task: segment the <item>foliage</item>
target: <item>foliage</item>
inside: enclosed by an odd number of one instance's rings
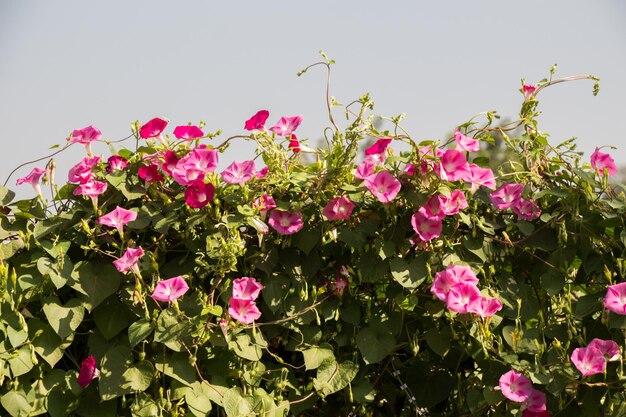
[[[13,192],[1,187],[0,237],[0,393],[3,410],[10,415],[151,416],[421,415],[444,416],[519,416],[521,404],[508,401],[497,388],[500,376],[512,369],[524,373],[547,398],[547,409],[559,416],[623,416],[626,412],[624,361],[609,362],[605,373],[584,378],[570,362],[571,352],[595,338],[616,340],[624,350],[626,318],[602,308],[607,286],[626,281],[625,197],[607,186],[607,177],[582,162],[571,141],[553,148],[537,124],[537,93],[560,80],[539,81],[535,94],[525,97],[518,122],[496,128],[492,113],[459,126],[459,130],[486,145],[501,137],[514,158],[496,172],[497,182],[523,184],[523,197],[537,203],[542,215],[525,221],[509,210],[496,210],[485,187],[472,190],[469,181],[447,181],[433,152],[454,142],[415,142],[400,126],[401,117],[391,118],[392,130],[378,131],[373,125],[373,103],[367,94],[346,107],[347,126],[342,132],[331,115],[338,103],[329,96],[328,107],[332,126],[325,130],[328,148],[315,151],[282,130],[283,137],[261,127],[218,144],[213,134],[190,140],[143,138],[137,123],[132,129],[137,148],[112,150],[129,162],[123,170],[112,171],[102,159],[89,167],[92,177],[108,185],[105,192],[93,198],[73,194],[82,185],[64,184],[49,203],[40,197],[13,202]],[[202,143],[222,154],[234,140],[251,142],[269,171],[242,183],[228,184],[213,170],[203,182],[212,185],[213,194],[202,208],[191,208],[188,189],[161,168],[162,181],[147,181],[139,168],[162,163],[167,149],[181,159]],[[498,297],[504,307],[491,317],[452,312],[430,292],[436,273],[455,265],[468,265],[478,278],[483,296]],[[401,182],[400,193],[385,204],[354,175],[361,158],[359,145],[373,138],[389,138],[391,143],[376,171],[386,170]],[[434,195],[450,196],[457,189],[467,197],[468,207],[443,219],[440,237],[417,239],[410,219]],[[264,287],[255,302],[262,316],[249,325],[233,319],[228,312],[234,280],[253,276]],[[292,234],[279,234],[274,227],[267,232],[268,216],[255,201],[265,194],[274,198],[277,209],[302,214],[302,229]],[[168,303],[150,297],[160,281],[182,275],[190,290]],[[329,221],[321,213],[329,201],[344,196],[356,206],[346,220]],[[119,231],[97,221],[119,206],[137,214]],[[143,248],[137,271],[119,272],[113,264],[129,248]],[[77,378],[82,360],[93,355],[100,373],[85,389]],[[483,153],[472,162],[489,167],[489,155]],[[409,150],[394,153],[399,143]]]

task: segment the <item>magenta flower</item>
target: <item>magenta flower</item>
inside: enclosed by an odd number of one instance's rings
[[[176,300],[188,291],[189,288],[186,282],[181,276],[177,276],[169,279],[158,282],[151,296],[154,300],[164,302],[171,302]]]
[[[137,212],[125,209],[119,206],[117,206],[114,210],[100,217],[97,221],[100,224],[116,228],[119,231],[120,235],[123,235],[123,226],[132,221],[136,220],[137,216]]]
[[[197,126],[178,126],[174,129],[173,133],[176,138],[179,139],[188,141],[201,138],[205,135],[204,134],[201,129]]]
[[[139,167],[138,172],[138,176],[142,179],[148,184],[155,182],[160,182],[164,180],[164,178],[159,172],[157,164],[151,164],[151,165]]]
[[[490,298],[481,296],[480,298],[476,299],[471,303],[469,305],[467,309],[468,312],[476,314],[483,318],[491,317],[496,313],[502,309],[503,305],[501,301],[497,298]]]
[[[263,194],[262,196],[256,199],[253,203],[253,208],[258,209],[261,214],[265,213],[267,211],[276,207],[275,201],[273,197],[266,194]]]
[[[526,409],[532,412],[537,413],[543,412],[547,410],[546,399],[546,394],[538,390],[533,388],[528,398],[524,403],[526,407]]]
[[[91,125],[81,129],[74,129],[68,141],[74,143],[80,143],[84,145],[89,155],[93,154],[92,153],[91,148],[91,142],[100,140],[102,136],[102,132],[93,126]]]
[[[390,138],[379,138],[376,143],[371,146],[365,150],[365,154],[368,155],[379,154],[383,154],[385,153],[388,146],[391,143],[392,139]]]
[[[494,190],[496,189],[496,183],[494,175],[492,170],[488,168],[482,168],[475,164],[469,164],[470,174],[464,179],[471,184],[471,193],[474,193],[481,186]]]
[[[446,214],[442,211],[441,202],[442,200],[440,195],[432,195],[427,201],[425,205],[419,208],[423,215],[434,221],[439,221],[445,218]]]
[[[119,155],[111,155],[107,160],[107,166],[106,170],[109,174],[117,171],[121,171],[125,169],[128,164],[128,160],[123,157]],[[89,172],[91,175],[91,171],[89,168]]]
[[[490,193],[490,198],[494,207],[500,210],[504,210],[511,207],[521,196],[524,189],[524,185],[520,184],[512,183],[506,183],[502,185],[496,190]]]
[[[604,307],[609,310],[621,315],[626,315],[626,282],[613,285],[607,287],[607,292],[604,299]]]
[[[376,163],[371,158],[367,158],[361,162],[356,168],[355,177],[359,179],[363,180],[367,178],[373,174],[376,166]]]
[[[261,179],[265,177],[268,173],[269,170],[267,166],[265,166],[260,170],[255,173],[255,175],[257,179]]]
[[[73,183],[78,183],[83,184],[88,182],[92,180],[92,167],[85,162],[83,159],[82,161],[73,166],[68,172],[68,182]]]
[[[123,256],[113,262],[114,265],[119,272],[124,272],[130,270],[137,275],[141,274],[140,273],[138,263],[139,259],[143,256],[143,251],[140,246],[136,248],[127,248]]]
[[[465,196],[461,190],[454,190],[449,197],[441,195],[437,197],[440,202],[440,208],[445,215],[452,215],[456,214],[461,210],[467,208],[468,206]]]
[[[547,411],[534,412],[527,409],[523,411],[522,416],[523,417],[552,417],[551,412]]]
[[[215,190],[214,186],[210,183],[205,183],[202,181],[198,181],[190,185],[189,185],[185,191],[185,200],[188,206],[192,208],[202,208],[206,206],[213,199]]]
[[[387,171],[381,171],[376,174],[370,176],[364,179],[364,184],[378,200],[384,203],[388,203],[396,197],[401,188],[401,183],[391,174]]]
[[[446,301],[449,292],[451,288],[458,284],[465,283],[476,285],[479,282],[476,276],[469,266],[457,265],[448,265],[444,271],[440,271],[435,274],[435,277],[431,286],[431,291],[439,300]]]
[[[244,324],[250,324],[261,317],[261,313],[253,300],[245,300],[232,297],[229,303],[228,314],[234,319]]]
[[[140,137],[144,139],[154,138],[159,136],[167,126],[168,122],[162,119],[158,118],[154,118],[145,124],[140,128]]]
[[[96,360],[94,356],[89,356],[81,362],[81,368],[77,380],[78,384],[83,388],[87,388],[93,380],[99,377],[100,373],[97,368],[97,364]]]
[[[533,389],[531,381],[521,373],[511,370],[502,375],[499,380],[499,386],[504,396],[508,399],[514,402],[523,402],[527,400],[531,394]]]
[[[528,220],[533,220],[537,218],[541,215],[541,211],[538,206],[535,200],[527,200],[520,198],[515,201],[511,207],[512,211],[517,215],[519,219]]]
[[[232,293],[232,297],[237,298],[243,300],[249,300],[253,301],[257,299],[260,294],[260,291],[264,288],[255,278],[249,277],[242,277],[233,281]]]
[[[619,345],[615,341],[611,340],[605,340],[594,338],[587,346],[596,348],[606,357],[608,361],[613,361],[618,360],[621,356]]]
[[[286,137],[291,137],[291,134],[296,130],[303,120],[303,116],[293,116],[291,117],[282,117],[276,125],[272,126],[269,130],[275,133],[279,136]]]
[[[468,313],[469,306],[479,302],[482,297],[479,290],[475,284],[464,282],[465,283],[460,283],[452,287],[448,293],[446,300],[447,308],[452,311],[463,314]]]
[[[595,150],[591,156],[591,164],[593,169],[602,175],[605,170],[607,171],[609,176],[614,175],[617,171],[613,158],[607,153],[601,152],[596,146]]]
[[[571,356],[571,361],[583,376],[587,376],[604,373],[606,366],[606,359],[601,351],[594,346],[586,346],[588,347],[575,348]]]
[[[277,209],[274,209],[270,214],[268,222],[269,226],[276,230],[279,235],[289,235],[299,232],[303,227],[302,215],[298,212],[285,211]]]
[[[478,140],[468,137],[462,134],[459,130],[455,130],[454,136],[457,144],[456,149],[458,151],[477,152],[480,148],[480,144]]]
[[[453,182],[466,179],[471,174],[467,160],[463,153],[452,149],[446,150],[441,158],[440,165],[439,176],[444,180]]]
[[[244,129],[249,131],[256,130],[261,130],[261,131],[265,130],[265,123],[269,115],[269,111],[265,110],[260,110],[258,112],[245,122]]]
[[[184,157],[180,159],[172,173],[174,180],[181,185],[189,185],[199,180],[203,180],[206,173],[214,171],[218,163],[218,154],[216,150],[197,147]]]
[[[352,212],[355,206],[346,196],[341,196],[341,197],[330,200],[325,207],[321,213],[330,221],[342,220],[346,220],[350,218]]]
[[[224,181],[229,184],[242,184],[252,179],[255,175],[255,162],[251,160],[240,162],[234,162],[229,165],[221,174]]]
[[[524,95],[525,101],[529,101],[532,97],[537,88],[535,85],[529,84],[524,84],[522,88],[522,91]]]
[[[301,150],[300,143],[298,140],[296,135],[292,133],[290,137],[290,140],[288,144],[288,148],[294,153],[299,153]]]
[[[80,195],[89,196],[87,197],[95,198],[102,194],[107,190],[108,184],[103,182],[97,181],[93,179],[85,183],[79,185],[72,193],[77,196]]]
[[[164,154],[164,161],[161,166],[161,170],[166,173],[170,175],[172,175],[173,170],[175,169],[179,159],[176,154],[172,151],[170,150],[166,150]]]
[[[37,195],[41,195],[41,190],[40,183],[42,176],[48,173],[48,169],[38,168],[33,168],[29,174],[24,177],[17,179],[16,185],[20,185],[26,183],[30,184],[33,188]]]
[[[434,220],[428,217],[420,210],[412,216],[411,221],[413,228],[416,232],[422,241],[426,242],[438,237],[439,237],[442,231],[442,220]]]

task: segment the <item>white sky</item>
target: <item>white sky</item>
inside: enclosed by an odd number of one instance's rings
[[[592,73],[601,77],[602,89],[598,97],[592,97],[592,81],[555,86],[542,93],[541,129],[550,133],[554,144],[577,135],[581,149],[589,156],[596,145],[612,145],[620,148],[610,151],[618,164],[626,164],[625,135],[620,121],[626,114],[626,2],[616,0],[597,2],[566,0],[506,2],[496,0],[423,2],[419,1],[382,2],[342,0],[238,2],[183,1],[22,1],[0,0],[0,184],[17,164],[46,155],[50,146],[63,143],[72,129],[94,124],[108,140],[128,136],[130,122],[159,116],[168,118],[172,126],[205,120],[208,130],[223,129],[225,136],[243,133],[243,122],[261,108],[270,110],[269,125],[283,115],[304,114],[304,122],[296,133],[315,142],[326,125],[323,70],[319,68],[297,78],[296,71],[320,59],[316,51],[323,49],[335,61],[332,94],[346,104],[368,90],[376,101],[375,113],[385,115],[408,114],[403,126],[418,140],[440,138],[476,113],[497,109],[502,116],[516,117],[522,98],[518,91],[522,76],[530,83],[547,76],[552,63],[559,63],[559,76]],[[58,159],[59,177],[85,153],[79,145]],[[222,160],[241,160],[252,155],[248,146],[232,146]],[[34,165],[20,169],[7,184],[13,188],[17,178],[28,173]],[[108,152],[103,146],[95,152]]]

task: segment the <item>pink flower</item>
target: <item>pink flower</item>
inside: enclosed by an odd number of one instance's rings
[[[81,368],[77,379],[78,384],[83,388],[87,388],[93,380],[99,377],[100,373],[97,368],[97,364],[96,360],[93,356],[89,356],[81,362]]]
[[[174,129],[173,133],[176,138],[179,139],[188,141],[201,138],[205,135],[204,134],[201,129],[197,126],[178,126]]]
[[[432,195],[427,201],[425,205],[419,208],[419,211],[425,216],[430,219],[434,221],[439,221],[445,218],[446,214],[442,211],[441,202],[441,195]]]
[[[524,95],[525,101],[529,101],[532,97],[534,92],[535,92],[537,87],[535,85],[529,84],[524,84],[522,88],[522,91]]]
[[[528,398],[525,402],[526,409],[532,412],[538,413],[546,411],[547,406],[546,405],[546,394],[538,390],[533,388]]]
[[[345,290],[349,287],[349,283],[347,279],[342,277],[338,276],[335,282],[328,283],[335,293],[341,296]]]
[[[469,266],[459,265],[448,265],[444,271],[440,271],[436,273],[431,288],[431,292],[438,298],[443,301],[445,301],[451,288],[458,284],[465,283],[476,285],[479,282],[476,276]]]
[[[368,155],[379,154],[383,154],[385,153],[388,146],[392,140],[391,138],[379,138],[376,143],[371,146],[365,150],[365,154]]]
[[[346,220],[350,218],[352,212],[355,206],[346,196],[341,196],[341,197],[330,200],[325,207],[321,213],[330,221],[342,220]]]
[[[97,197],[105,192],[109,184],[95,180],[91,180],[78,186],[72,193],[77,196],[82,195],[94,198]]]
[[[69,170],[68,175],[68,182],[73,183],[78,183],[83,184],[88,182],[92,180],[92,167],[86,163],[84,159],[82,161],[75,165]]]
[[[503,305],[501,301],[497,298],[490,298],[481,296],[480,298],[474,300],[474,302],[469,305],[467,309],[468,312],[476,314],[483,318],[491,317],[496,313],[502,309]]]
[[[288,148],[292,150],[293,153],[299,153],[301,150],[300,143],[298,140],[296,135],[292,133],[290,137],[290,140],[288,144]]]
[[[548,411],[533,412],[528,409],[527,409],[523,411],[522,416],[523,417],[552,417],[551,413]]]
[[[91,125],[81,129],[74,129],[68,141],[74,143],[79,143],[84,144],[87,151],[89,155],[93,154],[91,153],[91,142],[100,140],[102,135],[101,131]]]
[[[202,208],[206,206],[213,199],[215,190],[214,186],[210,183],[205,183],[202,181],[198,181],[188,186],[185,192],[185,200],[188,206],[192,208]]]
[[[537,218],[541,215],[541,211],[535,201],[536,200],[526,200],[522,198],[517,199],[511,207],[512,211],[521,219],[526,220],[533,220]]]
[[[179,159],[176,154],[172,151],[170,150],[166,150],[164,154],[164,161],[162,165],[161,166],[162,171],[170,175],[172,175],[173,170],[175,169]]]
[[[169,279],[158,282],[151,296],[154,300],[164,302],[171,302],[176,300],[188,291],[189,288],[186,282],[181,276],[177,276]]]
[[[607,170],[609,176],[614,175],[617,171],[613,158],[607,153],[601,152],[596,146],[595,150],[591,156],[591,162],[592,168],[602,175],[605,170]]]
[[[167,126],[168,122],[162,119],[158,118],[154,118],[145,124],[140,128],[140,137],[146,139],[158,137],[162,133],[166,126]]]
[[[626,282],[613,285],[607,287],[607,292],[604,299],[604,307],[609,310],[621,315],[626,315]]]
[[[420,211],[419,211],[412,216],[411,221],[413,228],[419,236],[422,241],[426,242],[438,237],[439,237],[442,231],[442,220],[434,220],[428,217]]]
[[[244,129],[249,131],[256,130],[261,130],[261,131],[265,130],[265,123],[269,115],[269,111],[265,110],[260,110],[258,112],[245,122]]]
[[[515,402],[525,402],[531,394],[533,389],[531,381],[527,377],[520,373],[511,370],[501,376],[499,380],[499,386],[504,396],[508,399]]]
[[[16,185],[20,185],[26,183],[31,185],[35,191],[37,195],[41,195],[41,191],[40,182],[42,176],[48,173],[48,169],[38,168],[37,167],[32,169],[30,173],[24,177],[17,179]]]
[[[267,211],[276,207],[276,205],[275,201],[272,196],[266,195],[268,194],[263,194],[262,196],[256,199],[253,203],[253,208],[255,208],[259,210],[259,212],[263,214]]]
[[[268,233],[269,233],[269,228],[267,224],[262,220],[259,218],[255,217],[251,217],[246,221],[252,226],[260,233],[264,235]]]
[[[462,134],[459,130],[455,130],[454,136],[457,144],[456,151],[478,152],[480,148],[480,144],[478,140],[468,137]]]
[[[588,345],[588,347],[593,347],[597,348],[601,353],[607,357],[608,361],[613,361],[618,360],[621,356],[619,345],[615,341],[611,340],[605,340],[594,338]]]
[[[298,212],[293,212],[274,209],[270,214],[268,223],[270,227],[276,230],[278,234],[285,235],[289,235],[299,232],[303,227],[302,215]]]
[[[260,294],[260,291],[264,288],[261,284],[257,282],[255,278],[247,277],[242,277],[233,281],[232,297],[237,298],[243,300],[249,300],[253,301],[257,299]]]
[[[248,181],[255,176],[255,162],[251,160],[240,162],[233,162],[220,174],[226,183],[231,184],[242,184]]]
[[[496,189],[496,183],[494,175],[492,170],[488,168],[482,168],[475,164],[469,164],[470,174],[464,179],[471,184],[471,193],[473,193],[481,186],[494,190]]]
[[[462,191],[458,190],[454,190],[449,197],[444,196],[442,195],[438,196],[440,203],[440,207],[442,211],[445,215],[452,215],[456,214],[461,210],[467,208],[468,206],[465,196]]]
[[[125,169],[128,164],[128,160],[123,157],[119,155],[111,155],[107,160],[107,166],[106,170],[109,174],[117,171],[121,171]],[[91,170],[89,168],[89,174],[91,174]]]
[[[571,356],[571,361],[584,377],[596,374],[604,373],[606,366],[606,359],[601,351],[594,346],[586,346],[588,347],[575,348]]]
[[[272,126],[269,130],[275,133],[279,136],[286,137],[290,137],[292,133],[296,130],[303,120],[303,116],[293,116],[291,117],[282,117],[276,125]]]
[[[250,324],[261,317],[261,313],[253,300],[245,300],[232,297],[229,303],[230,305],[228,311],[229,315],[234,319],[244,324]]]
[[[268,173],[268,167],[266,166],[260,170],[255,173],[255,175],[257,179],[261,179],[265,177]]]
[[[181,185],[189,185],[199,180],[203,180],[206,173],[214,171],[218,163],[218,154],[216,150],[197,147],[178,161],[175,168],[172,172],[172,175],[175,181]]]
[[[355,177],[359,179],[363,180],[372,175],[376,166],[375,162],[371,158],[367,158],[358,165],[355,173]]]
[[[500,210],[504,210],[511,207],[521,196],[524,189],[524,185],[520,184],[510,183],[506,183],[502,185],[496,190],[490,193],[490,198],[494,207]]]
[[[130,270],[137,275],[139,275],[139,270],[138,263],[139,259],[143,256],[143,251],[140,246],[136,248],[127,248],[123,256],[113,262],[114,265],[119,272],[124,272]]]
[[[456,150],[449,149],[446,150],[441,158],[440,165],[439,176],[444,180],[453,182],[467,178],[470,174],[469,164],[464,154]]]
[[[152,163],[151,165],[139,167],[138,172],[138,176],[149,184],[153,182],[160,182],[164,180],[164,178],[158,171],[158,166]]]
[[[460,283],[452,287],[448,293],[446,300],[446,304],[449,310],[459,313],[464,314],[469,312],[469,306],[478,302],[479,302],[482,297],[479,290],[474,283],[463,282],[465,283]]]
[[[378,200],[384,203],[388,203],[396,197],[401,188],[401,183],[391,174],[387,171],[381,171],[376,174],[370,176],[364,179],[364,184]]]
[[[117,206],[114,210],[105,215],[101,216],[97,221],[100,225],[101,224],[112,227],[117,228],[120,234],[123,234],[123,226],[132,221],[136,220],[137,216],[137,212],[125,209],[121,207]]]

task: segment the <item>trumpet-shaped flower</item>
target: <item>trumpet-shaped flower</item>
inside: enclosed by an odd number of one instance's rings
[[[604,300],[604,307],[609,310],[621,315],[626,315],[626,282],[624,282],[609,286],[608,286],[606,294]]]
[[[434,195],[429,198],[424,206],[420,207],[419,211],[421,211],[423,215],[435,221],[439,221],[443,219],[446,215],[442,209],[441,204],[442,200],[440,195]]]
[[[145,124],[140,128],[140,137],[146,139],[158,137],[162,133],[166,126],[167,126],[168,122],[162,119],[158,118],[154,118]]]
[[[169,279],[158,282],[151,296],[154,300],[164,302],[171,302],[176,300],[188,291],[189,288],[186,282],[181,276],[177,276]]]
[[[204,179],[206,173],[213,171],[217,167],[218,161],[218,154],[216,150],[197,147],[178,161],[172,173],[174,180],[181,185],[189,185],[197,181]]]
[[[77,381],[79,385],[83,388],[87,388],[93,380],[99,377],[100,373],[97,367],[97,362],[94,356],[89,356],[81,362],[81,367],[78,376]]]
[[[469,164],[470,174],[464,179],[471,184],[471,193],[476,192],[480,186],[483,186],[490,189],[495,190],[496,188],[496,183],[494,175],[492,170],[488,168],[482,168],[475,164]]]
[[[387,203],[393,200],[399,192],[401,188],[401,183],[392,174],[387,171],[381,171],[376,174],[370,176],[364,179],[364,184],[377,199],[383,203]]]
[[[490,193],[490,198],[494,207],[500,210],[504,210],[510,208],[517,200],[521,198],[521,195],[524,189],[524,184],[509,183],[505,183],[499,187],[496,191]]]
[[[68,141],[74,143],[79,143],[84,145],[89,155],[93,154],[92,153],[91,148],[91,142],[97,141],[101,139],[102,135],[101,131],[91,125],[81,129],[74,129]]]
[[[257,299],[260,294],[260,291],[264,288],[255,278],[249,277],[244,277],[233,280],[232,297],[244,300],[249,300],[253,301]]]
[[[496,313],[502,309],[503,305],[501,301],[497,298],[493,298],[485,297],[481,296],[472,303],[469,304],[467,310],[469,313],[473,313],[478,315],[483,318],[491,317]]]
[[[250,324],[261,317],[261,313],[257,306],[255,302],[251,300],[246,300],[232,297],[229,303],[228,314],[234,319],[244,324]]]
[[[292,133],[290,137],[290,140],[288,144],[288,148],[292,150],[293,153],[299,153],[301,150],[300,142],[298,140],[296,135]]]
[[[255,173],[255,177],[258,179],[262,179],[263,178],[268,174],[269,170],[267,166],[265,166],[260,170]]]
[[[440,163],[439,176],[444,180],[452,182],[466,179],[471,174],[467,160],[463,153],[452,149],[446,150],[441,158]]]
[[[130,270],[135,274],[139,275],[139,270],[138,263],[139,259],[143,256],[143,250],[140,246],[136,248],[127,248],[123,256],[113,262],[114,265],[119,272],[124,272]]]
[[[40,183],[42,176],[49,172],[47,169],[39,168],[33,168],[29,174],[24,177],[17,179],[16,185],[19,185],[27,183],[32,186],[37,195],[41,195],[41,190]]]
[[[431,286],[431,291],[439,300],[446,301],[450,289],[456,285],[463,283],[467,283],[476,285],[479,282],[476,276],[469,266],[459,265],[448,265],[444,271],[440,271],[435,274],[435,277]]]
[[[106,169],[107,173],[111,173],[124,170],[128,164],[128,160],[120,155],[111,155],[107,160],[107,167]],[[91,173],[90,169],[89,171],[90,175]]]
[[[477,152],[480,148],[480,144],[478,140],[468,137],[464,135],[457,129],[454,134],[455,139],[457,144],[456,149],[458,151]]]
[[[179,159],[176,154],[172,151],[170,150],[166,150],[164,154],[163,153],[164,161],[161,166],[161,170],[166,173],[170,175],[172,175],[173,170],[175,169]]]
[[[286,137],[291,137],[291,134],[296,130],[303,120],[303,116],[293,116],[289,117],[283,117],[273,126],[269,130],[275,133],[279,136]]]
[[[229,184],[242,184],[252,179],[255,175],[255,162],[251,160],[240,162],[234,162],[229,165],[221,174],[224,181]]]
[[[98,218],[97,223],[112,227],[117,228],[121,235],[123,232],[123,227],[128,223],[137,219],[137,212],[125,209],[119,206],[117,206],[114,210]]]
[[[512,211],[521,219],[526,220],[533,220],[537,218],[541,215],[541,211],[535,200],[527,200],[520,198],[514,202],[511,207]]]
[[[371,158],[367,158],[361,162],[357,167],[355,173],[355,177],[359,179],[363,180],[367,178],[373,174],[376,166],[376,164]]]
[[[340,198],[331,199],[323,209],[322,213],[329,221],[344,220],[349,219],[353,210],[356,206],[345,196],[338,197]]]
[[[411,219],[411,223],[413,228],[418,235],[422,241],[426,242],[438,237],[439,237],[442,231],[442,220],[435,220],[428,217],[421,211],[419,211],[413,215]]]
[[[74,195],[82,195],[94,198],[102,194],[107,190],[108,184],[103,182],[97,181],[93,179],[85,183],[79,185],[73,192]]]
[[[185,200],[188,205],[193,208],[203,208],[213,199],[215,190],[214,186],[210,183],[205,183],[202,181],[198,181],[191,184],[185,191]]]
[[[164,180],[164,178],[159,172],[157,164],[152,164],[147,166],[141,166],[138,170],[138,174],[139,178],[143,179],[148,184],[155,182],[160,182]]]
[[[201,129],[197,126],[178,126],[174,129],[173,133],[176,138],[187,141],[202,138],[204,134]]]
[[[390,138],[379,138],[376,143],[375,143],[364,151],[366,155],[383,154],[385,153],[389,144],[391,143],[392,139]]]
[[[254,130],[258,130],[265,131],[265,123],[269,115],[269,111],[265,110],[259,110],[258,112],[245,122],[244,129],[250,131]]]
[[[78,183],[83,184],[88,182],[92,180],[92,167],[83,160],[75,165],[68,171],[68,182],[73,183]]]
[[[533,388],[530,395],[524,403],[526,407],[526,409],[532,412],[538,413],[546,411],[547,407],[546,402],[546,394],[539,390]]]
[[[475,303],[480,302],[481,296],[480,292],[476,285],[472,283],[464,282],[465,283],[460,283],[452,287],[448,293],[446,300],[446,304],[449,310],[463,314],[469,312],[469,307]]]
[[[265,213],[267,211],[276,207],[275,201],[273,197],[267,194],[263,194],[262,196],[256,199],[253,203],[253,208],[258,209],[261,214]]]
[[[594,346],[575,348],[571,356],[571,361],[584,377],[596,374],[604,373],[606,366],[606,359],[602,351]]]
[[[522,89],[522,91],[524,95],[525,101],[529,101],[532,97],[537,88],[535,85],[529,84],[523,84]]]
[[[442,212],[446,215],[452,215],[456,214],[461,210],[467,208],[468,206],[465,196],[461,190],[453,190],[450,196],[444,196],[442,195],[438,196],[440,203],[440,208]]]
[[[608,361],[613,361],[618,360],[621,356],[619,345],[615,341],[611,340],[606,340],[595,338],[588,344],[588,347],[595,347],[606,357]]]
[[[298,212],[285,211],[277,209],[274,209],[270,214],[268,222],[269,226],[273,228],[278,234],[285,235],[289,235],[299,232],[303,227],[302,215]]]
[[[592,168],[601,174],[606,170],[609,175],[614,175],[617,171],[613,158],[607,153],[601,152],[596,146],[595,150],[591,156],[591,162]]]
[[[511,370],[502,375],[499,380],[499,386],[503,395],[508,399],[515,402],[523,402],[527,400],[531,394],[533,389],[531,381],[527,377],[520,373]]]

